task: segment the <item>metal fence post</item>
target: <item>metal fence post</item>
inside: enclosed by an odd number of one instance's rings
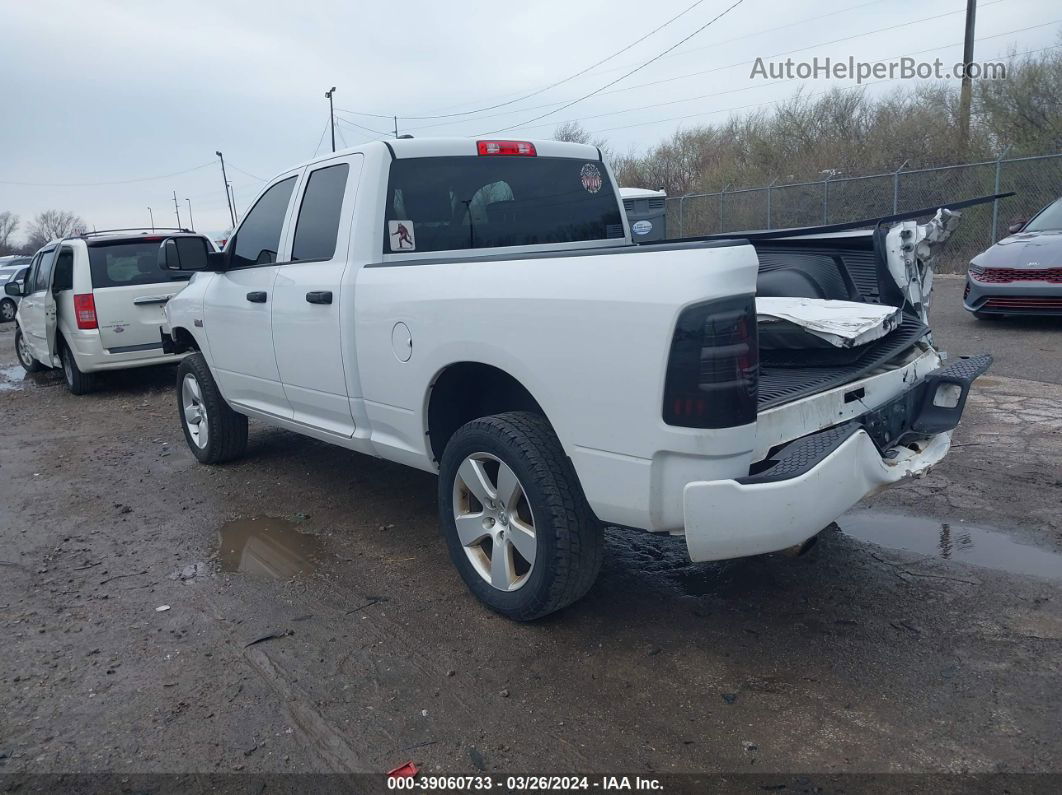
[[[833,175],[831,174],[826,177],[823,182],[823,216],[822,220],[823,224],[828,224],[828,201],[829,195],[828,188],[830,180]]]
[[[719,232],[725,231],[724,214],[724,210],[725,196],[731,185],[727,184],[722,190],[720,194],[719,219]]]
[[[767,187],[766,210],[766,229],[773,229],[772,222],[772,192],[773,186],[777,183],[778,179],[777,177],[771,181]]]
[[[899,180],[900,174],[909,162],[908,158],[893,173],[893,201],[892,210],[893,214],[898,213],[899,185]]]
[[[1001,171],[1003,160],[1010,149],[1012,145],[1008,145],[1000,154],[995,163],[994,188],[993,193],[997,194],[1000,192],[1001,178]],[[998,199],[994,199],[992,205],[992,216],[989,246],[994,245],[997,239],[998,209]]]
[[[684,218],[684,205],[686,196],[684,193],[679,199],[679,236],[680,238],[685,236]]]

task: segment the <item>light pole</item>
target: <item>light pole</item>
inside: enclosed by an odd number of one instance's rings
[[[234,229],[236,225],[236,218],[231,198],[229,192],[229,185],[226,174],[223,155],[221,151],[216,151],[215,153],[220,159],[223,176],[223,182],[230,214],[231,225]]]
[[[190,198],[186,197],[186,201],[188,205],[189,221],[189,226],[194,232],[194,223],[192,215],[192,207],[190,202]]]
[[[149,205],[147,208],[149,212],[149,216],[151,221],[151,227],[153,233],[155,230],[155,226],[153,218],[153,213],[152,209]]]
[[[332,97],[337,87],[333,86],[329,91],[325,92],[325,97],[329,100],[330,114],[331,144],[332,152],[334,153],[336,149],[335,144],[335,133],[334,116],[333,101]]]

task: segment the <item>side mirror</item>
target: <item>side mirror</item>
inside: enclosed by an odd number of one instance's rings
[[[4,291],[6,295],[13,297],[21,297],[23,294],[23,287],[21,282],[13,281],[14,280],[7,282],[4,286]]]
[[[1019,219],[1008,226],[1008,233],[1014,234],[1020,232],[1028,222],[1027,219]]]
[[[204,238],[196,236],[171,237],[163,241],[159,249],[158,260],[159,267],[164,270],[181,271],[209,271],[222,269],[222,258],[210,250]]]

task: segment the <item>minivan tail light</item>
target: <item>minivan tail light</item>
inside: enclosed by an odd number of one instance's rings
[[[738,296],[699,304],[688,308],[680,314],[673,337],[665,382],[663,418],[668,425],[698,428],[723,428],[744,425],[755,421],[757,416],[759,364],[755,301],[754,296]]]
[[[98,324],[93,294],[78,294],[74,295],[73,299],[77,328],[83,330],[98,329]]]
[[[538,156],[535,147],[532,143],[523,141],[497,140],[482,140],[477,142],[478,155],[534,156]]]

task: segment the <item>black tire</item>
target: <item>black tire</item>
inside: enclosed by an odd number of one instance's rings
[[[17,306],[13,300],[9,298],[0,299],[0,322],[10,322],[14,320],[17,313]]]
[[[14,341],[15,343],[16,355],[20,364],[27,373],[33,373],[41,371],[45,369],[44,365],[33,358],[28,348],[23,341],[23,335],[20,327],[16,325]]]
[[[89,393],[95,388],[96,380],[94,375],[80,370],[72,353],[65,342],[60,341],[60,355],[65,381],[69,390],[72,394],[80,396]]]
[[[188,446],[197,459],[203,464],[215,464],[233,460],[242,456],[246,451],[248,432],[247,417],[234,411],[223,398],[202,354],[197,352],[183,359],[177,371],[177,391],[178,413]],[[184,390],[188,378],[193,379],[199,391],[200,402],[205,411],[205,423],[207,431],[205,443],[201,444],[193,434],[186,413]]]
[[[529,412],[512,412],[475,419],[459,429],[447,443],[440,465],[439,492],[440,522],[453,562],[472,593],[492,609],[514,620],[531,621],[570,605],[585,595],[593,584],[601,566],[604,545],[603,528],[588,505],[575,472],[551,426],[543,416]],[[455,517],[455,480],[465,458],[483,452],[508,466],[515,474],[534,519],[535,559],[522,585],[509,591],[494,587],[477,571],[459,537]]]

